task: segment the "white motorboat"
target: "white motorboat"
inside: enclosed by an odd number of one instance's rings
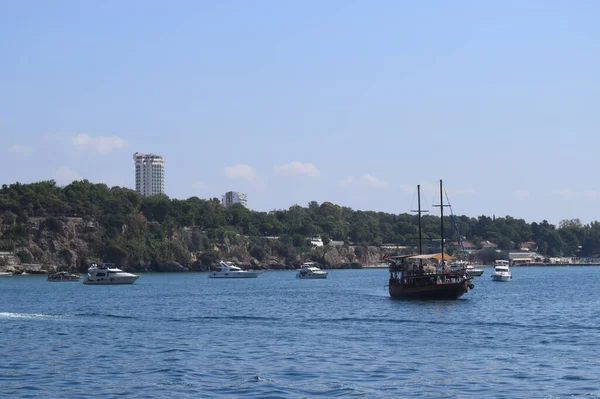
[[[308,262],[301,265],[301,267],[297,273],[295,277],[302,279],[324,279],[328,277],[328,273],[320,269],[314,262]]]
[[[13,273],[9,272],[0,272],[0,277],[9,277],[13,276]]]
[[[503,260],[496,260],[494,270],[491,276],[494,281],[501,281],[506,282],[512,280],[512,276],[509,267],[509,261]]]
[[[484,272],[484,270],[479,268],[476,268],[475,266],[468,264],[466,266],[466,272],[471,276],[481,276]]]
[[[52,282],[77,282],[81,279],[79,274],[71,273],[65,271],[61,271],[61,272],[54,273],[49,275],[47,279],[47,281]]]
[[[259,276],[263,271],[259,271],[249,270],[251,271],[242,270],[240,267],[236,266],[231,262],[227,262],[221,261],[218,267],[218,272],[211,272],[208,277],[211,278],[255,278]]]
[[[101,285],[120,284],[133,284],[140,276],[126,272],[110,264],[100,264],[102,265],[93,264],[88,270],[87,278],[83,282],[83,284]]]

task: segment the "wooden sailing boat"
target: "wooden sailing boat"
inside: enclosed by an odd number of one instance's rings
[[[419,255],[397,256],[388,257],[390,277],[389,282],[389,293],[392,298],[401,299],[457,299],[474,287],[469,276],[464,268],[452,269],[446,267],[446,260],[453,259],[444,253],[444,236],[443,213],[444,206],[442,179],[440,181],[441,246],[441,254],[424,255],[422,249],[421,207],[420,200],[420,186],[417,186],[418,194],[419,250]]]

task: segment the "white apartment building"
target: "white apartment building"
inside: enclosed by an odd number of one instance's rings
[[[164,194],[164,161],[162,156],[154,154],[141,154],[136,152],[133,156],[135,167],[135,173],[136,191],[141,194],[147,196],[160,194]]]
[[[239,203],[246,207],[247,207],[247,194],[237,192],[229,191],[222,196],[222,205],[227,207],[235,203]]]

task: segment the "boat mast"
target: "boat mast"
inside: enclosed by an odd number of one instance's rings
[[[422,231],[421,214],[421,210],[420,189],[420,185],[417,186],[418,196],[418,218],[419,238],[419,254],[421,255],[423,254],[422,249]]]
[[[444,230],[443,211],[444,206],[443,203],[443,192],[442,181],[440,178],[440,200],[441,220],[441,257],[442,267],[444,264]]]
[[[422,213],[427,212],[429,212],[427,210],[423,211],[421,208],[420,189],[420,185],[417,185],[418,205],[418,209],[416,210],[412,210],[412,212],[417,212],[418,216],[419,241],[419,254],[421,255],[423,254],[422,245],[422,226],[421,217]],[[422,263],[422,260],[420,260],[420,263]]]

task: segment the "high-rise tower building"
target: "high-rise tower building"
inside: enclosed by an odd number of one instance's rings
[[[247,207],[247,195],[248,194],[230,191],[228,192],[222,196],[222,205],[225,206],[229,206],[235,203],[239,203],[246,207]]]
[[[147,196],[151,195],[164,194],[164,162],[162,156],[154,154],[141,154],[136,152],[133,156],[135,167],[135,173],[136,191],[141,194]]]

